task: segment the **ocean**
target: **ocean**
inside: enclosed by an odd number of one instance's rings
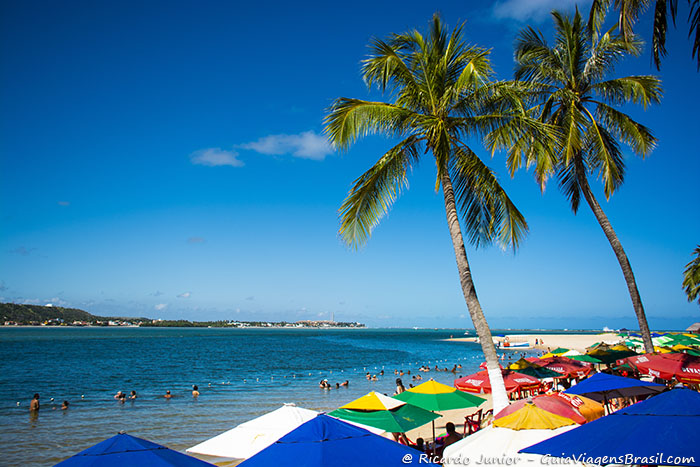
[[[411,378],[422,364],[450,369],[460,363],[463,368],[457,373],[432,371],[426,375],[451,386],[455,377],[476,372],[483,359],[479,344],[444,341],[451,336],[462,337],[462,330],[365,329],[74,328],[0,328],[0,435],[0,465],[52,465],[122,430],[178,450],[183,450],[246,421],[290,402],[309,409],[330,411],[372,390],[392,395],[396,386],[394,370],[412,371],[401,377],[405,385],[420,384]],[[112,397],[119,391],[137,391],[138,399],[121,403]],[[29,403],[34,393],[40,393],[42,407],[37,415],[29,414]],[[317,385],[322,378],[334,385],[349,380],[349,386],[327,391]],[[191,397],[191,387],[199,385],[200,397]],[[367,381],[366,372],[378,375],[378,381]],[[168,389],[175,396],[169,401],[162,397]],[[68,410],[59,409],[64,399],[71,404]]]

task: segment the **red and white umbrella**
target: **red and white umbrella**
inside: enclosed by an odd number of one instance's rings
[[[455,380],[454,385],[457,389],[468,392],[475,393],[491,393],[492,389],[487,371],[481,371],[474,374],[463,377]],[[535,389],[540,386],[540,381],[536,378],[523,374],[507,370],[502,370],[502,373],[507,392],[510,393],[522,390],[528,390]]]
[[[695,384],[700,383],[700,357],[682,353],[651,353],[626,358],[617,361],[618,366],[627,362],[641,373],[668,380],[675,379],[680,382]]]
[[[536,365],[555,371],[569,377],[578,378],[587,376],[592,370],[591,366],[586,365],[581,362],[564,357],[557,356],[557,357],[544,358],[532,361]]]

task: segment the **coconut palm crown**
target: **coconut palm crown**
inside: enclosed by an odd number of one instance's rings
[[[418,163],[422,156],[431,154],[437,171],[436,190],[442,188],[448,225],[455,252],[463,293],[484,352],[489,370],[493,370],[494,399],[504,399],[499,404],[508,405],[492,337],[475,291],[464,245],[460,216],[470,242],[475,245],[495,242],[515,248],[527,232],[527,222],[499,183],[495,174],[477,155],[469,144],[476,137],[484,137],[490,150],[514,146],[513,151],[521,150],[515,143],[534,133],[547,139],[548,127],[528,115],[521,99],[522,89],[507,83],[489,81],[492,74],[487,50],[465,44],[462,38],[463,24],[449,33],[439,17],[434,15],[427,37],[415,30],[402,34],[393,34],[387,40],[373,39],[370,44],[370,54],[362,63],[362,75],[369,88],[376,87],[391,98],[389,103],[339,97],[332,105],[325,120],[325,130],[332,144],[338,149],[345,150],[361,136],[380,134],[400,140],[368,170],[356,180],[340,209],[340,236],[349,245],[357,247],[365,243],[380,220],[407,186],[407,175]]]
[[[573,212],[577,212],[582,197],[586,200],[614,250],[626,281],[644,340],[646,351],[654,351],[642,302],[628,258],[608,219],[594,195],[587,179],[598,174],[603,184],[605,197],[609,199],[624,181],[625,165],[621,145],[625,144],[638,156],[644,157],[653,150],[656,140],[649,129],[615,107],[622,104],[635,103],[644,106],[660,102],[662,94],[660,80],[653,76],[630,76],[619,78],[609,78],[617,62],[627,54],[637,55],[641,54],[641,42],[636,38],[625,38],[610,31],[597,37],[587,35],[587,26],[577,10],[572,19],[554,10],[555,39],[552,45],[548,44],[541,32],[529,27],[521,31],[517,39],[515,53],[516,63],[515,78],[540,88],[540,101],[536,109],[543,121],[559,127],[563,138],[555,160],[551,160],[551,154],[530,151],[525,159],[528,164],[536,163],[535,175],[543,187],[549,176],[556,175],[560,188],[569,201]],[[514,152],[508,161],[511,172],[523,165],[523,158]]]
[[[693,252],[694,257],[686,266],[684,272],[683,285],[689,302],[698,299],[698,304],[700,304],[700,245],[698,245]]]

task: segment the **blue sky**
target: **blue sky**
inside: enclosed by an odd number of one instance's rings
[[[441,196],[434,192],[434,167],[426,161],[410,177],[411,185],[360,252],[349,249],[339,241],[337,211],[352,182],[392,144],[381,136],[364,139],[343,155],[331,151],[321,134],[324,111],[336,97],[382,98],[364,87],[358,68],[370,39],[425,26],[436,10],[451,27],[466,19],[466,40],[492,49],[492,63],[500,79],[512,77],[512,45],[517,32],[529,23],[551,37],[550,8],[574,2],[505,0],[496,2],[406,2],[399,8],[389,2],[276,2],[235,4],[231,2],[3,2],[0,17],[0,300],[79,307],[97,314],[196,319],[329,319],[359,321],[375,326],[471,326],[458,282]],[[575,217],[553,182],[542,196],[530,173],[507,177],[503,155],[482,152],[530,223],[530,235],[516,254],[493,247],[468,251],[479,295],[491,327],[593,328],[635,326],[636,322],[619,266],[600,228],[585,205]],[[700,237],[697,183],[700,166],[696,108],[700,101],[700,77],[691,58],[683,9],[678,29],[669,34],[669,55],[660,74],[666,93],[662,104],[645,111],[634,106],[624,109],[653,130],[660,144],[646,161],[630,155],[625,185],[606,203],[597,182],[597,194],[630,257],[652,328],[678,329],[700,320],[699,305],[687,303],[681,287],[681,273]],[[618,67],[617,74],[655,74],[647,53]],[[647,15],[637,28],[647,39],[650,28]]]

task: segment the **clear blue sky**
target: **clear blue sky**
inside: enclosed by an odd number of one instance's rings
[[[337,211],[351,183],[392,144],[382,137],[367,138],[342,155],[331,152],[321,136],[324,111],[336,97],[381,98],[365,88],[358,70],[370,37],[425,27],[436,10],[451,27],[465,19],[468,41],[492,49],[492,62],[500,79],[513,76],[512,43],[519,29],[531,23],[551,38],[550,8],[573,3],[553,0],[504,0],[497,2],[378,2],[87,2],[2,2],[0,17],[0,300],[79,307],[97,314],[196,319],[328,319],[361,321],[374,326],[471,326],[460,289],[440,195],[434,192],[434,167],[428,161],[410,176],[411,186],[360,252],[351,251],[339,241]],[[626,183],[608,202],[597,192],[629,255],[652,327],[678,329],[700,320],[700,307],[687,302],[681,287],[681,273],[700,237],[700,210],[698,206],[700,77],[691,58],[683,3],[678,30],[670,30],[669,53],[661,74],[665,91],[664,104],[646,110],[625,108],[659,137],[658,148],[645,160],[629,156]],[[502,153],[489,161],[529,222],[530,234],[516,255],[494,247],[469,251],[478,292],[491,327],[595,328],[637,325],[620,269],[602,232],[585,205],[575,217],[553,182],[542,196],[529,172],[508,178]],[[617,74],[655,74],[647,53],[618,67]],[[648,14],[637,29],[649,38]]]

